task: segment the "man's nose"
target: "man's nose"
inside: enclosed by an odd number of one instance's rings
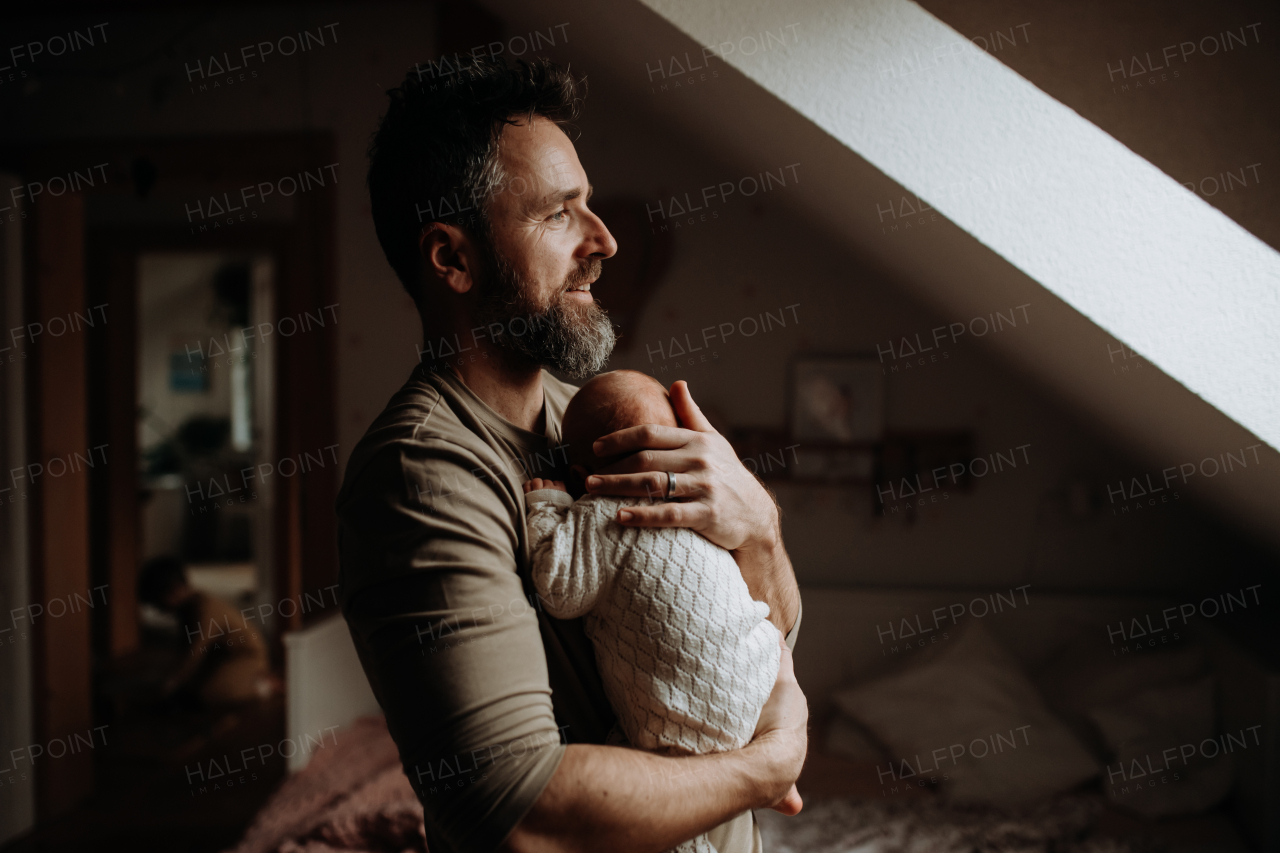
[[[587,253],[592,257],[604,259],[609,258],[616,254],[618,246],[615,239],[602,220],[592,212],[590,218],[590,226],[584,242]]]

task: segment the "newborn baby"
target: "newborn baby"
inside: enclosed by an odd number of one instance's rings
[[[561,482],[533,479],[525,484],[533,581],[548,613],[561,619],[583,617],[607,694],[630,746],[670,754],[699,754],[739,749],[752,739],[760,712],[775,685],[781,654],[781,634],[768,619],[769,605],[752,599],[732,554],[688,528],[626,528],[615,520],[620,507],[645,503],[648,499],[583,496],[574,501]],[[608,460],[595,459],[591,446],[596,439],[620,429],[643,424],[678,425],[666,391],[657,380],[636,371],[614,371],[591,378],[574,396],[566,409],[561,430],[570,454],[573,494],[583,494],[585,477]],[[676,847],[682,853],[715,853],[704,835]]]

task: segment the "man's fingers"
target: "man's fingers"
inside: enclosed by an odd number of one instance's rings
[[[668,470],[683,474],[687,469],[687,462],[684,456],[677,451],[667,450],[645,450],[631,455],[600,468],[598,472],[602,475],[631,475],[649,473],[662,476],[665,490],[665,475]]]
[[[647,472],[642,473],[593,474],[585,481],[588,492],[594,495],[603,495],[619,497],[648,497],[656,500],[665,498],[667,483],[667,474],[663,472]]]
[[[689,442],[689,431],[676,427],[649,424],[631,427],[611,433],[598,439],[592,447],[596,457],[601,459],[645,449],[663,450],[682,447]]]
[[[788,816],[793,816],[799,813],[803,807],[803,801],[794,783],[791,787],[785,798],[770,808]]]
[[[709,511],[705,504],[698,502],[672,502],[645,506],[633,506],[620,509],[618,515],[619,522],[629,527],[684,527],[696,530],[702,526],[707,518]]]
[[[663,501],[668,499],[667,491],[669,479],[667,471],[649,471],[640,473],[591,475],[585,483],[589,494],[619,497],[641,497]],[[670,498],[697,498],[705,495],[704,491],[692,474],[682,473],[676,469],[676,488]]]
[[[670,395],[673,408],[681,425],[688,429],[700,432],[715,432],[714,428],[702,413],[700,409],[694,401],[685,379],[673,383],[670,390]]]
[[[774,686],[757,722],[755,732],[756,736],[765,731],[793,727],[802,724],[807,717],[807,705],[802,692],[794,676],[792,653],[784,646],[781,650],[779,667]]]
[[[643,450],[599,468],[597,473],[604,475],[628,475],[648,472],[663,475],[665,488],[665,474],[668,470],[683,473],[689,469],[689,454],[674,450]]]

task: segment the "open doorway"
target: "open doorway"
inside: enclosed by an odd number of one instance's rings
[[[256,219],[190,228],[188,211],[214,197],[334,162],[329,134],[301,133],[255,137],[53,143],[0,150],[0,161],[18,183],[101,162],[97,182],[32,207],[20,233],[4,224],[2,256],[5,330],[78,313],[96,318],[77,334],[23,342],[24,361],[0,375],[0,451],[11,468],[93,448],[99,464],[76,477],[42,478],[25,505],[0,517],[0,557],[6,602],[39,602],[94,588],[98,606],[57,621],[42,619],[31,633],[29,657],[9,656],[0,668],[6,740],[35,743],[103,727],[110,737],[28,779],[19,821],[0,826],[7,836],[36,823],[31,849],[79,848],[87,838],[127,837],[134,849],[221,849],[232,844],[285,769],[283,760],[270,759],[250,784],[204,796],[186,770],[252,743],[278,742],[284,729],[284,697],[276,692],[257,702],[165,710],[152,699],[177,660],[212,660],[186,630],[201,623],[139,605],[139,572],[151,558],[169,556],[185,565],[192,586],[236,615],[249,608],[264,648],[258,663],[278,688],[281,636],[333,611],[287,605],[336,582],[332,505],[337,485],[333,400],[339,309],[333,292],[335,180],[260,210]]]
[[[271,592],[273,572],[273,449],[274,421],[272,384],[274,352],[272,293],[274,266],[271,256],[226,252],[150,252],[139,255],[137,267],[137,443],[141,562],[172,556],[185,563],[192,586],[240,608],[254,607]],[[143,608],[144,620],[163,620],[153,608]]]

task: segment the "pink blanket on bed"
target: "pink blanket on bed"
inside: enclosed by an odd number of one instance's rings
[[[334,746],[315,750],[307,768],[283,782],[249,828],[234,853],[326,853],[330,851],[365,851],[369,853],[404,853],[408,851],[426,851],[422,809],[400,765],[398,753],[381,717],[366,717],[338,733]]]

